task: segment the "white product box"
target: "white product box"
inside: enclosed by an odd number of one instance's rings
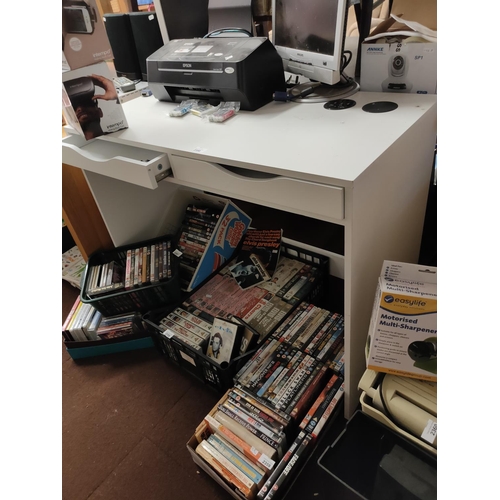
[[[377,92],[422,93],[437,94],[437,37],[431,36],[434,32],[416,23],[408,22],[406,29],[394,30],[389,30],[395,20],[401,20],[396,15],[392,18],[381,24],[374,33],[363,42],[361,48],[360,89],[364,91]],[[420,29],[421,33],[413,30],[407,26]]]
[[[112,80],[113,76],[106,62],[102,62],[94,65],[63,73],[62,78],[62,104],[64,117],[69,125],[88,140],[129,127],[127,121]]]
[[[384,261],[376,292],[366,347],[367,368],[377,371],[437,382],[437,268],[390,261]]]
[[[423,93],[437,94],[437,43],[402,43],[362,43],[361,55],[360,86],[361,91],[380,92]]]

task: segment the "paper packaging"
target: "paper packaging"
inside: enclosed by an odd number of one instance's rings
[[[96,4],[96,0],[62,0],[62,72],[68,71],[95,64],[102,61],[113,59],[113,54],[101,15]]]
[[[391,18],[380,24],[362,44],[361,51],[360,87],[362,91],[380,92],[419,93],[437,94],[437,32],[429,29],[416,22],[407,21],[391,13]]]
[[[90,75],[96,75],[106,78],[110,86],[114,89],[112,80],[113,76],[107,64],[103,62],[95,65],[68,72],[62,74],[62,104],[64,116],[67,122],[75,131],[89,140],[99,136],[111,133],[129,127],[121,104],[116,96],[109,100],[101,99],[93,100],[91,96],[104,95],[105,91],[101,83]]]
[[[376,292],[366,347],[367,368],[376,371],[437,382],[437,268],[390,261],[384,261]]]

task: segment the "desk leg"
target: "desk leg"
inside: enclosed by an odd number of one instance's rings
[[[63,216],[70,232],[82,255],[86,261],[93,252],[101,250],[108,250],[114,248],[113,243],[84,175],[81,169],[64,164],[62,164],[62,202]]]

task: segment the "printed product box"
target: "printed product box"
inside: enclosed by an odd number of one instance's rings
[[[392,17],[377,27],[371,36],[362,43],[361,50],[360,86],[361,91],[437,94],[437,37],[435,32],[415,22],[405,21],[397,16],[391,15]]]
[[[390,261],[384,261],[376,293],[366,346],[367,368],[381,372],[432,381],[437,381],[437,268]]]
[[[437,94],[437,43],[394,43],[363,43],[361,51],[361,64],[360,85],[361,91]]]
[[[68,124],[88,140],[129,127],[112,79],[112,74],[106,62],[102,62],[95,65],[67,72],[62,74],[62,104],[64,116]]]
[[[68,71],[95,64],[101,61],[113,60],[113,54],[107,34],[95,0],[62,0],[62,72]]]

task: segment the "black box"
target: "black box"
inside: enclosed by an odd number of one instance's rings
[[[335,441],[324,451],[318,461],[318,465],[330,475],[332,483],[338,481],[361,498],[371,500],[409,500],[424,499],[429,500],[437,498],[437,457],[362,411],[357,410],[347,423],[345,428]]]

